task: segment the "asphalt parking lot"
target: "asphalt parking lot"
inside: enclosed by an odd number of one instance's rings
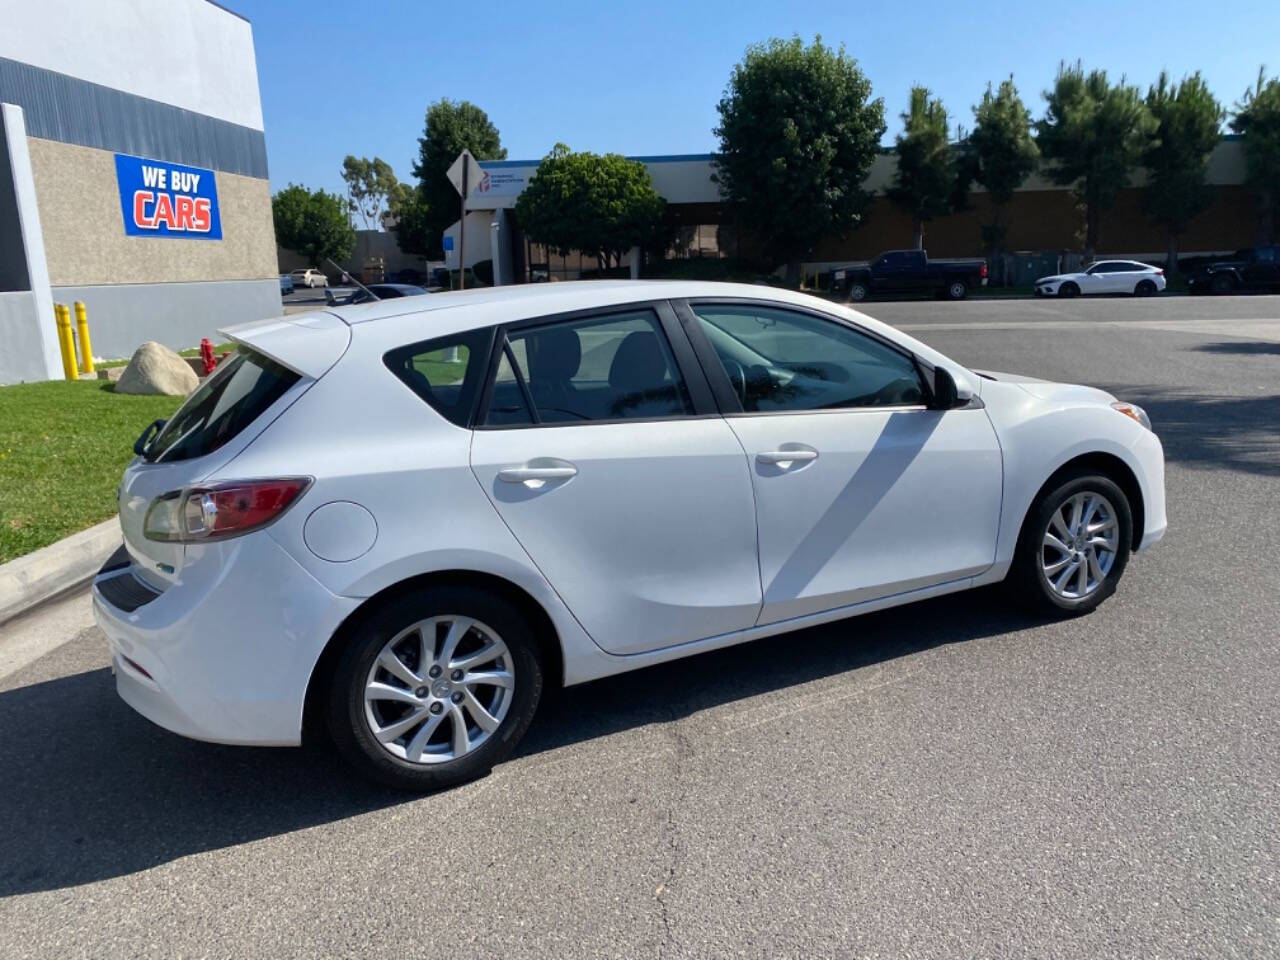
[[[1280,930],[1280,296],[1130,300],[870,303],[862,307],[972,366],[1096,384],[1146,407],[1166,447],[1169,531],[1164,543],[1131,564],[1117,596],[1090,617],[1041,623],[1007,608],[997,590],[950,597],[734,648],[573,689],[538,718],[518,756],[482,782],[416,799],[366,786],[323,750],[253,750],[192,743],[154,728],[118,701],[83,595],[63,602],[46,623],[0,627],[0,956],[541,957],[1275,957]]]

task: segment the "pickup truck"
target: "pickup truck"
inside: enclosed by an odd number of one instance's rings
[[[886,294],[930,294],[954,300],[963,300],[970,290],[987,284],[988,270],[986,261],[981,259],[947,260],[930,259],[924,250],[896,250],[883,253],[869,263],[851,265],[833,270],[833,290],[847,294],[850,300],[860,302],[871,296]]]
[[[1237,251],[1233,258],[1210,263],[1195,272],[1188,282],[1188,290],[1193,293],[1211,292],[1217,294],[1222,294],[1251,289],[1269,290],[1280,292],[1280,245],[1271,245]]]

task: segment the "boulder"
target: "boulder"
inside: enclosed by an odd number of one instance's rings
[[[155,341],[148,341],[143,343],[135,352],[115,386],[115,392],[129,394],[158,394],[184,396],[194,390],[199,384],[199,379],[186,360],[177,353]]]

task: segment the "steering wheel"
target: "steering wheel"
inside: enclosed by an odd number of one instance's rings
[[[722,356],[721,361],[731,385],[745,408],[746,404],[746,373],[742,364],[731,358]]]

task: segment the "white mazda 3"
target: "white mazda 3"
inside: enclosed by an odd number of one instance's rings
[[[147,428],[118,493],[125,544],[94,580],[95,616],[108,637],[119,695],[150,720],[188,737],[233,744],[297,745],[309,731],[326,729],[347,758],[375,778],[409,789],[433,789],[477,777],[508,755],[529,725],[545,686],[577,683],[842,617],[1004,580],[1021,600],[1062,616],[1089,612],[1113,593],[1132,553],[1154,544],[1166,530],[1162,448],[1143,411],[1096,389],[972,371],[886,325],[837,305],[786,291],[711,283],[585,282],[504,288],[379,302],[226,329],[239,348],[167,421]]]

